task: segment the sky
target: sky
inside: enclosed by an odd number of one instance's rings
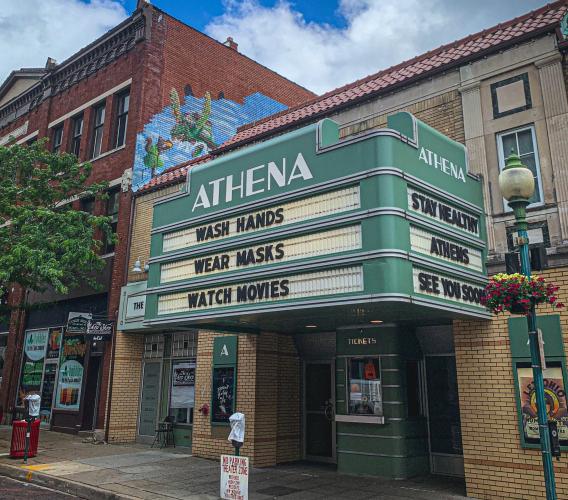
[[[222,42],[230,35],[239,45],[239,51],[309,89],[320,94],[398,63],[437,47],[525,13],[546,4],[542,0],[253,0],[152,0],[153,4],[189,25]],[[62,61],[126,18],[136,7],[136,0],[3,0],[0,14],[0,83],[13,71],[22,67],[43,67],[48,57]]]

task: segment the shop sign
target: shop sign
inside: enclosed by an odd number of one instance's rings
[[[222,499],[231,500],[248,500],[249,459],[246,457],[227,455],[221,455],[220,468],[220,495]]]
[[[225,336],[214,338],[213,355],[213,361],[214,365],[229,365],[236,364],[238,339],[234,336]]]
[[[543,370],[545,398],[548,420],[553,420],[557,422],[559,439],[562,445],[568,445],[568,408],[566,392],[565,392],[563,375],[561,367],[550,367]],[[525,441],[535,443],[540,440],[537,412],[536,394],[534,386],[532,367],[517,367],[517,373],[520,393],[522,422],[522,428],[524,433]]]
[[[25,354],[29,360],[33,361],[37,361],[43,359],[45,355],[46,346],[48,337],[48,330],[38,330],[36,331],[27,331],[26,336],[24,350]]]
[[[409,187],[408,190],[408,209],[413,212],[418,213],[430,219],[435,220],[453,228],[475,236],[479,236],[479,217],[471,214],[461,209],[458,209],[442,200]]]
[[[133,296],[127,298],[127,302],[126,319],[134,318],[139,317],[143,317],[145,313],[146,299],[146,295],[141,295],[139,296]]]
[[[246,269],[274,263],[280,263],[318,256],[359,249],[361,248],[361,225],[355,225],[296,237],[284,240],[275,240],[256,245],[245,246],[240,248],[217,254],[186,259],[161,265],[161,279],[162,283],[192,278],[222,272]]]
[[[359,185],[320,194],[310,197],[234,216],[218,221],[164,234],[163,239],[163,251],[167,252],[191,247],[224,239],[230,237],[254,233],[265,229],[281,227],[298,222],[331,215],[355,209],[360,207]]]
[[[481,297],[484,292],[484,287],[480,285],[440,273],[414,267],[413,270],[413,284],[414,292],[420,294],[427,295],[434,298],[443,299],[484,309],[484,307],[481,303]]]
[[[67,326],[66,331],[73,334],[86,334],[88,320],[92,318],[92,315],[89,313],[82,313],[70,312],[68,318]]]
[[[313,175],[302,153],[298,152],[295,157],[284,157],[270,161],[265,164],[254,166],[240,172],[240,175],[230,175],[207,182],[200,185],[192,210],[199,208],[207,209],[219,205],[221,199],[225,202],[240,201],[254,195],[291,185],[301,186],[301,181],[306,181],[312,179]],[[189,184],[190,176],[187,177]]]
[[[275,302],[280,300],[359,292],[363,291],[363,278],[362,265],[343,268],[295,275],[286,277],[255,281],[221,287],[196,289],[188,292],[179,292],[160,296],[158,300],[158,314],[168,314],[213,309],[235,305],[243,305]]]
[[[478,272],[482,272],[482,254],[480,250],[469,245],[457,242],[451,238],[422,229],[411,224],[410,231],[411,249],[422,254],[456,264]]]
[[[106,341],[111,339],[113,332],[114,322],[109,320],[91,320],[88,320],[86,332],[87,336],[91,337],[91,341]]]

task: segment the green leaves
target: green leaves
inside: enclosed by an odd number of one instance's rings
[[[42,140],[28,146],[14,145],[0,148],[0,289],[5,290],[9,284],[16,283],[28,289],[40,292],[51,286],[60,294],[66,294],[73,288],[85,283],[96,287],[95,275],[104,267],[104,262],[98,255],[101,245],[101,236],[112,238],[109,218],[69,209],[71,200],[81,196],[105,197],[105,184],[94,184],[86,185],[92,168],[90,164],[79,164],[73,155],[50,153],[45,146],[46,141]]]

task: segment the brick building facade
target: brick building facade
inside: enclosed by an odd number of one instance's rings
[[[28,293],[14,288],[9,298],[14,305],[25,292],[27,305],[53,301],[54,306],[40,313],[32,311],[20,321],[20,331],[14,331],[15,315],[11,318],[11,328],[5,332],[6,348],[0,399],[6,418],[10,418],[15,406],[22,366],[22,349],[26,335],[49,333],[66,325],[69,311],[116,320],[121,287],[125,281],[131,216],[133,176],[153,176],[172,165],[161,154],[169,154],[177,160],[202,156],[218,140],[223,140],[236,130],[236,126],[305,101],[315,95],[239,53],[233,41],[223,45],[145,2],[141,1],[136,11],[122,23],[60,64],[49,58],[45,68],[26,68],[12,72],[0,88],[0,144],[23,143],[47,136],[51,149],[77,153],[79,160],[92,162],[93,170],[89,182],[108,181],[111,195],[108,202],[73,201],[73,208],[111,215],[118,238],[116,247],[105,247],[107,267],[101,277],[102,292],[85,289],[74,290],[68,297],[59,297],[49,291],[42,294]],[[84,363],[85,378],[80,385],[84,396],[65,410],[56,401],[52,419],[51,408],[43,408],[44,417],[54,428],[73,432],[103,427],[106,416],[110,370],[114,342],[96,348],[88,347]],[[57,360],[49,364],[52,390],[57,378]],[[168,136],[176,123],[179,131],[175,137]],[[165,126],[161,121],[166,114],[170,120]],[[233,125],[221,126],[228,119]],[[149,130],[150,125],[162,127]]]
[[[513,252],[513,216],[502,201],[496,182],[508,148],[512,146],[533,170],[539,191],[528,214],[531,244],[546,247],[549,268],[542,274],[561,284],[561,300],[566,303],[566,233],[565,229],[566,125],[568,115],[565,23],[568,5],[559,1],[331,92],[293,110],[280,112],[258,123],[242,127],[234,137],[212,151],[212,159],[254,146],[275,137],[286,135],[326,117],[338,122],[342,139],[349,140],[385,126],[389,116],[403,109],[468,148],[469,170],[481,180],[485,199],[488,274],[504,270],[505,254]],[[519,337],[513,317],[488,320],[462,320],[416,325],[413,332],[420,349],[424,427],[413,437],[427,440],[426,464],[433,473],[464,475],[468,494],[480,498],[530,498],[543,496],[542,466],[537,446],[523,435],[518,374],[526,360],[518,354]],[[337,332],[321,334],[305,331],[291,338],[275,333],[239,333],[239,369],[250,375],[246,398],[239,410],[245,412],[252,431],[243,451],[259,466],[309,457],[306,446],[305,370],[312,360],[334,358]],[[211,401],[212,346],[219,333],[196,327],[195,409],[191,443],[194,454],[212,458],[227,450],[226,433],[211,425],[209,416],[197,411]],[[155,202],[175,198],[195,164],[188,164],[153,180],[138,193],[134,202],[141,218],[133,224],[130,266],[138,257],[147,262],[150,257],[149,232]],[[444,384],[456,387],[453,422],[449,429],[450,452],[436,452],[430,427],[437,417],[428,412],[428,372],[437,369],[447,374]],[[122,339],[124,362],[138,370],[140,388],[149,356],[134,362],[126,355],[131,345],[144,351],[143,342],[160,330],[146,328],[146,336],[128,332],[126,310],[117,337]],[[140,409],[145,400],[132,400],[126,413],[132,415],[126,433],[120,433],[122,422],[110,415],[110,438],[117,441],[139,439]],[[369,458],[358,466],[361,472],[377,457],[392,454],[392,463],[405,452],[381,444],[374,450],[350,449]],[[559,320],[559,330],[551,328],[549,334],[566,346],[566,315],[543,309],[540,313],[551,321]],[[261,401],[255,396],[268,375],[263,370],[288,374],[289,386],[279,378]],[[555,463],[559,498],[568,498],[565,488],[566,458]],[[556,371],[562,369],[562,383],[567,384],[565,348],[549,354]],[[353,427],[334,436],[333,446],[344,451],[346,438],[359,432]],[[279,413],[269,413],[264,402],[270,401],[270,408],[286,406],[288,421],[280,428]],[[129,283],[144,283],[146,275],[129,275]],[[365,473],[391,475],[388,466]],[[260,420],[265,426],[261,437],[256,434]],[[293,404],[282,406],[282,400],[292,397]],[[368,430],[368,441],[378,437]],[[336,396],[336,411],[343,404]],[[115,378],[116,388],[125,384]],[[144,287],[135,292],[143,297]],[[137,327],[144,328],[141,317]],[[443,358],[445,365],[435,365]]]

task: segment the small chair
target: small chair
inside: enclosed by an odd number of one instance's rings
[[[160,448],[167,447],[171,445],[176,448],[175,441],[175,437],[173,432],[174,416],[166,416],[162,422],[158,423],[158,427],[155,432],[156,434],[153,442],[151,447],[153,448],[156,443],[158,443]]]

